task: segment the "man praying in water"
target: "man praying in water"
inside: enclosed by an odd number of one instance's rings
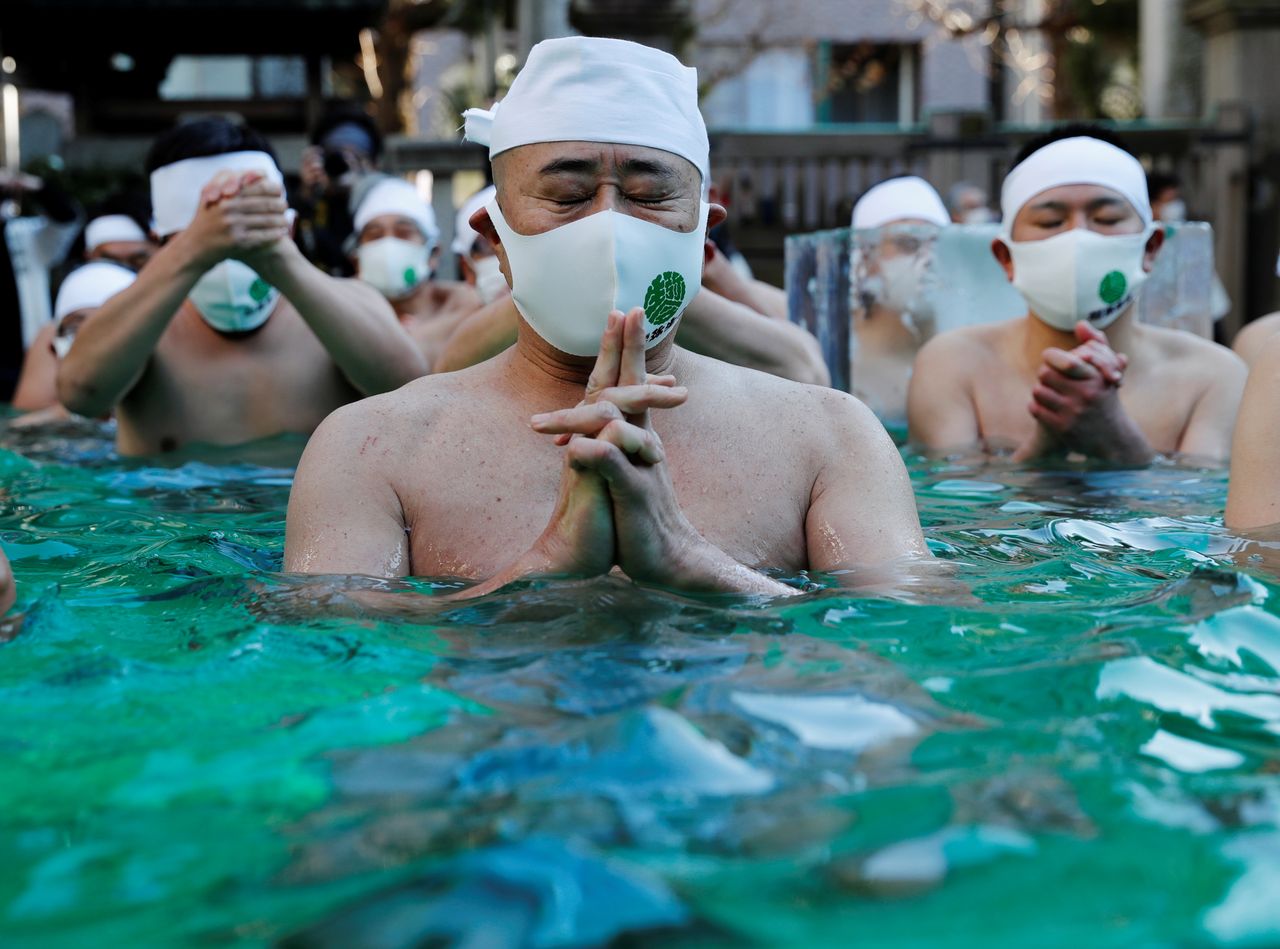
[[[853,330],[856,343],[851,369],[853,390],[886,424],[905,426],[907,391],[917,350],[934,335],[936,298],[925,282],[933,246],[941,229],[951,223],[944,204],[932,186],[916,175],[889,179],[868,190],[855,205],[852,216],[854,249],[852,266],[862,291],[860,299],[854,301]]]
[[[1028,305],[1027,316],[1013,321],[958,329],[934,338],[918,355],[910,386],[908,412],[912,440],[935,452],[964,451],[982,443],[990,450],[1010,449],[1017,461],[1072,454],[1121,465],[1142,465],[1160,454],[1182,454],[1219,462],[1227,458],[1245,374],[1241,361],[1226,349],[1187,333],[1138,323],[1133,302],[1163,243],[1163,231],[1154,225],[1142,165],[1100,131],[1065,131],[1028,143],[1002,188],[1003,234],[993,242],[993,253]]]
[[[329,277],[307,261],[292,241],[280,170],[267,142],[257,133],[219,118],[185,123],[157,139],[148,159],[156,233],[166,242],[130,286],[105,303],[82,328],[59,370],[58,385],[62,403],[80,415],[101,416],[116,408],[118,450],[132,455],[171,450],[187,443],[235,444],[287,432],[309,434],[331,410],[366,395],[393,389],[427,371],[425,361],[384,298],[364,282]]]
[[[415,187],[401,179],[385,177],[367,190],[354,214],[356,271],[359,278],[375,287],[390,302],[401,324],[418,345],[429,366],[437,360],[447,340],[462,319],[483,305],[480,294],[465,282],[436,280],[433,276],[439,233],[433,209],[419,196]]]
[[[706,231],[724,211],[701,200],[709,146],[697,102],[696,72],[664,52],[617,40],[576,37],[536,45],[507,96],[492,112],[468,111],[467,137],[489,146],[497,193],[471,220],[496,250],[520,316],[517,343],[497,357],[460,372],[435,375],[333,413],[312,438],[298,470],[289,504],[285,564],[288,571],[327,574],[459,576],[481,581],[468,592],[474,596],[527,576],[595,577],[617,569],[636,582],[684,590],[780,595],[796,592],[761,569],[849,571],[927,555],[904,465],[883,428],[855,398],[703,358],[674,346],[674,329],[700,285]]]

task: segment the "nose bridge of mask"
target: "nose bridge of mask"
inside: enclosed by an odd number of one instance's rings
[[[613,235],[609,214],[603,211],[539,234],[525,235],[517,233],[506,220],[495,196],[486,207],[504,248],[511,279],[511,298],[522,316],[536,332],[562,351],[581,356],[597,353],[599,340],[608,312],[613,308],[616,294]],[[572,314],[598,314],[599,330]]]

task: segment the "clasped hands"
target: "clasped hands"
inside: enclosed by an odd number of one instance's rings
[[[189,242],[199,260],[208,267],[228,258],[239,259],[251,264],[259,262],[288,243],[292,229],[288,214],[288,206],[282,187],[259,172],[239,172],[223,171],[214,176],[202,189],[196,214],[191,223],[179,236],[184,242]]]
[[[532,416],[530,426],[564,448],[560,487],[555,510],[545,531],[534,545],[531,570],[558,575],[595,576],[609,572],[616,564],[634,581],[677,587],[706,563],[710,546],[686,519],[676,499],[663,445],[651,422],[651,412],[676,408],[685,402],[689,393],[671,376],[646,373],[644,312],[638,307],[625,315],[615,310],[609,316],[600,351],[581,402],[575,407]]]
[[[1118,394],[1129,359],[1112,349],[1105,334],[1082,320],[1074,329],[1079,345],[1070,350],[1054,347],[1045,350],[1027,409],[1038,424],[1032,443],[1018,453],[1025,459],[1052,448],[1092,455],[1106,454],[1125,415]]]

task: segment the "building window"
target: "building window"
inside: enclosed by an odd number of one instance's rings
[[[818,45],[815,78],[817,102],[817,119],[820,124],[842,124],[875,123],[910,125],[918,120],[917,92],[918,88],[919,50],[917,45],[881,44],[871,42],[847,43],[822,42]]]
[[[307,91],[305,60],[299,56],[204,56],[178,55],[172,60],[167,74],[160,87],[160,98],[166,100],[234,100],[303,98]]]

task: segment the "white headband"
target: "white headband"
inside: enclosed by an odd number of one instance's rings
[[[455,235],[451,248],[454,253],[461,256],[466,256],[470,253],[479,234],[471,228],[469,221],[471,216],[478,210],[487,205],[490,200],[496,196],[496,188],[490,185],[475,194],[467,200],[457,214],[455,222]]]
[[[374,185],[366,193],[355,213],[353,223],[357,236],[372,219],[385,215],[394,215],[412,220],[423,234],[430,246],[434,247],[439,237],[439,230],[433,208],[423,201],[414,185],[402,179],[387,177]]]
[[[162,238],[187,228],[199,209],[200,191],[215,175],[222,171],[241,172],[259,171],[268,180],[284,188],[281,171],[268,153],[260,151],[243,151],[182,160],[156,169],[150,176],[151,192],[156,234]]]
[[[146,242],[149,236],[129,215],[113,214],[95,218],[88,223],[85,229],[85,249],[87,254],[106,243],[119,242]]]
[[[71,272],[63,281],[56,298],[53,318],[58,322],[69,315],[83,309],[96,309],[134,282],[136,275],[130,269],[105,261],[92,261]]]
[[[866,192],[855,205],[852,215],[852,226],[854,230],[877,228],[895,221],[920,219],[941,226],[950,224],[950,218],[942,200],[934,188],[922,178],[915,176],[907,176],[888,180],[877,185]]]
[[[582,36],[541,41],[533,48],[505,98],[490,110],[468,109],[464,114],[466,140],[489,146],[490,157],[523,145],[546,142],[579,141],[636,145],[659,149],[684,157],[698,168],[704,181],[709,180],[709,146],[705,124],[698,107],[697,72],[668,53],[628,41]]]
[[[1116,146],[1088,136],[1080,136],[1056,141],[1039,149],[1010,171],[1003,184],[1001,199],[1003,220],[1001,228],[1006,239],[1010,238],[1016,214],[1034,197],[1050,189],[1066,185],[1085,184],[1105,187],[1122,195],[1132,206],[1148,228],[1153,222],[1144,169],[1136,158]]]

